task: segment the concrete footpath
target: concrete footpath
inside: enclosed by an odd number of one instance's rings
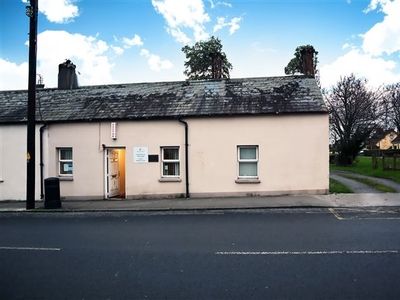
[[[143,200],[130,200],[124,199],[98,200],[82,201],[84,200],[62,201],[62,207],[58,209],[44,209],[44,201],[36,201],[34,210],[26,210],[26,201],[0,201],[0,212],[44,212],[86,212],[109,211],[169,211],[192,210],[223,210],[246,209],[290,208],[327,207],[367,207],[400,206],[400,193],[388,193],[374,194],[346,194],[278,196],[252,197],[212,198],[169,199]]]

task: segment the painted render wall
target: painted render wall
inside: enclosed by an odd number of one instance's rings
[[[117,140],[111,138],[110,122],[99,123],[61,124],[53,124],[49,126],[49,176],[57,176],[57,148],[68,147],[73,147],[73,181],[60,181],[60,191],[62,197],[83,199],[104,198],[105,194],[105,148],[125,148],[125,176],[126,180],[125,185],[126,197],[131,198],[149,195],[182,195],[185,190],[184,182],[162,183],[158,181],[161,177],[160,158],[158,163],[133,163],[133,147],[148,147],[149,154],[161,155],[160,146],[180,146],[181,166],[181,175],[184,176],[184,126],[177,121],[149,121],[127,122],[117,122]]]
[[[329,185],[328,142],[328,115],[288,116],[274,116],[186,119],[189,125],[189,168],[190,194],[194,197],[217,196],[233,196],[313,193],[318,194],[327,193]],[[185,174],[184,125],[176,120],[160,121],[117,122],[117,140],[112,140],[110,134],[110,122],[70,124],[51,124],[44,130],[44,178],[58,176],[58,164],[56,147],[73,147],[74,172],[73,181],[60,181],[61,194],[62,198],[89,199],[103,199],[105,195],[105,151],[103,146],[125,148],[125,190],[127,198],[166,197],[177,197],[185,195]],[[0,200],[24,200],[26,196],[26,125],[1,125],[0,130]],[[259,184],[239,184],[235,182],[237,178],[237,145],[259,145]],[[161,146],[179,146],[181,182],[159,182],[161,175]],[[149,153],[159,155],[159,162],[138,164],[133,162],[133,147],[148,147]],[[40,199],[39,130],[38,124],[36,134],[36,199]]]
[[[328,192],[329,185],[328,132],[328,115],[310,115],[300,115],[218,118],[185,119],[189,126],[189,170],[190,192],[193,197],[294,194],[324,194]],[[117,122],[117,140],[112,140],[110,134],[110,122],[70,124],[51,124],[48,128],[48,160],[45,164],[47,171],[45,177],[57,175],[57,147],[73,147],[74,181],[60,181],[61,196],[65,198],[87,199],[104,198],[105,192],[105,147],[120,147],[126,149],[125,189],[127,198],[177,197],[185,195],[185,168],[184,125],[176,120],[163,121],[131,121]],[[236,183],[237,175],[237,145],[259,145],[259,175],[260,183]],[[180,182],[160,182],[161,174],[161,146],[180,146]],[[159,154],[159,163],[133,163],[133,147],[148,147],[148,154]]]
[[[4,125],[0,126],[0,200],[26,200],[26,183],[27,161],[27,129],[26,124],[22,124],[18,125]],[[39,124],[36,128],[36,164],[35,193],[35,199],[40,199],[40,196],[39,147]]]
[[[49,124],[46,130],[48,141],[48,161],[45,163],[47,172],[45,177],[58,177],[58,148],[63,148],[72,147],[73,151],[73,180],[63,180],[66,178],[60,177],[60,193],[62,198],[73,196],[77,196],[85,199],[94,198],[100,199],[103,198],[103,174],[104,170],[103,163],[103,154],[101,146],[99,143],[99,123],[82,123],[80,124]]]
[[[232,118],[230,123],[225,119],[216,119],[204,127],[204,120],[190,120],[190,124],[191,186],[191,192],[193,196],[201,195],[205,196],[222,195],[265,195],[288,194],[326,194],[329,189],[329,160],[328,115],[304,115],[302,116],[274,116],[262,117]],[[241,145],[259,145],[259,184],[239,184],[235,182],[238,173],[237,148]]]

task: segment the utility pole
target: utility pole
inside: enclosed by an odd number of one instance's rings
[[[37,49],[37,32],[38,10],[38,0],[30,0],[30,6],[26,6],[26,14],[30,19],[29,44],[29,64],[28,87],[28,97],[27,120],[27,170],[26,193],[26,209],[35,209],[35,140],[36,122],[35,118],[36,104],[36,79]]]

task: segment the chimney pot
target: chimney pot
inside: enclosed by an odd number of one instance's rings
[[[58,84],[58,88],[61,89],[74,89],[78,88],[78,84],[77,77],[75,70],[76,66],[68,59],[63,63],[59,64]]]

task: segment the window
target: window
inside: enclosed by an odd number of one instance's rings
[[[239,178],[258,178],[258,146],[238,146],[238,172]]]
[[[162,150],[162,177],[178,177],[180,176],[180,172],[179,147],[163,147]]]
[[[72,176],[73,172],[73,157],[72,148],[59,148],[58,150],[59,170],[59,176]]]

